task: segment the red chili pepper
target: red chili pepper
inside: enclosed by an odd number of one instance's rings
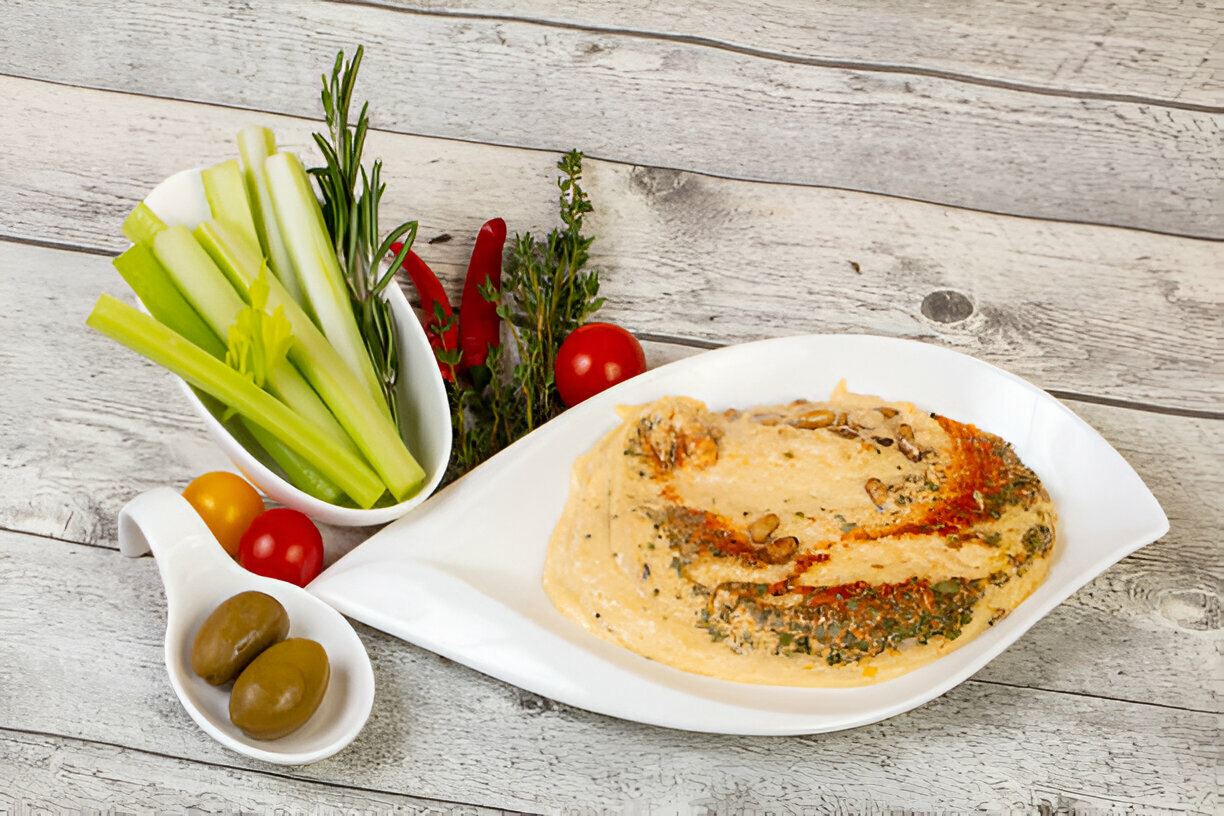
[[[402,262],[402,267],[409,275],[416,289],[426,315],[425,330],[431,346],[436,354],[440,351],[449,351],[455,349],[458,343],[459,327],[453,319],[453,310],[448,297],[441,283],[435,274],[417,254],[410,250]],[[439,360],[439,367],[445,380],[454,381],[453,367]],[[442,322],[439,321],[435,304],[440,304],[443,320],[450,325],[443,331]],[[402,243],[396,242],[391,245],[391,252],[396,255],[402,248]]]
[[[497,314],[497,303],[487,301],[480,291],[481,286],[489,285],[500,292],[503,250],[507,235],[506,224],[502,218],[494,218],[485,223],[478,233],[467,272],[460,308],[460,348],[462,352],[460,370],[465,371],[486,361],[490,347],[498,347],[500,339],[500,319]]]

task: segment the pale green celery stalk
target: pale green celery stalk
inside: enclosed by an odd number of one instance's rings
[[[112,261],[115,267],[153,317],[218,359],[225,360],[226,346],[181,293],[147,244],[137,243]]]
[[[134,245],[144,241],[151,241],[156,234],[166,228],[165,224],[142,200],[125,219],[122,226],[122,232]]]
[[[203,170],[201,176],[206,196],[213,218],[225,220],[239,230],[253,242],[258,244],[259,238],[242,171],[237,160],[231,159]]]
[[[184,225],[173,225],[155,234],[152,244],[153,251],[178,288],[219,338],[224,339],[245,302]]]
[[[264,163],[267,157],[276,152],[275,137],[270,129],[259,126],[251,126],[240,131],[237,139],[243,166],[244,177],[260,245],[272,271],[293,297],[298,304],[310,310],[277,221],[264,171]]]
[[[299,160],[291,154],[279,153],[268,157],[264,165],[278,222],[301,282],[320,329],[385,414],[390,415],[377,374],[369,357],[354,315],[350,294],[325,225],[320,207],[307,174]]]
[[[184,297],[146,244],[136,244],[114,260],[113,264],[153,317],[218,360],[225,360],[226,346]],[[268,457],[280,467],[290,482],[315,498],[334,504],[343,499],[343,491],[300,456],[273,435],[265,431],[248,418],[240,415],[238,419],[250,436],[234,435],[255,454],[252,443],[261,447]],[[197,390],[197,395],[214,416],[221,417],[225,407],[208,394]]]
[[[245,295],[249,284],[245,281],[231,282],[192,234],[182,224],[166,228],[154,237],[153,251],[180,290],[218,337],[225,338],[245,303],[239,292]],[[336,443],[357,454],[358,448],[318,395],[289,360],[282,360],[273,370],[266,384],[268,390],[305,418],[332,436]],[[262,260],[256,250],[257,269]],[[276,306],[269,301],[269,308],[274,311]],[[242,235],[234,229],[234,235]]]
[[[283,442],[337,485],[362,508],[370,508],[384,492],[382,481],[367,464],[324,432],[234,370],[146,314],[106,294],[99,298],[86,322],[92,327],[174,373],[237,411]]]
[[[384,410],[385,403],[373,401],[344,361],[306,314],[275,279],[269,279],[268,310],[283,307],[295,340],[288,354],[384,481],[397,500],[402,500],[413,494],[424,483],[425,473],[405,446],[396,427]],[[197,238],[228,275],[238,278],[248,287],[258,273],[258,254],[222,222],[208,220],[195,229]]]
[[[341,444],[356,454],[360,455],[360,449],[338,421],[322,399],[291,361],[285,360],[270,372],[264,387],[307,419],[325,430]]]
[[[261,446],[283,471],[289,482],[302,491],[313,497],[330,504],[340,504],[344,497],[344,491],[305,458],[297,453],[274,435],[245,416],[239,415],[239,420],[253,438],[254,442]]]

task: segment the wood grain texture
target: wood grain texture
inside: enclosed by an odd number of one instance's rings
[[[0,780],[7,780],[0,792],[0,814],[50,813],[89,813],[162,814],[182,812],[201,814],[276,813],[280,816],[394,813],[412,816],[496,816],[504,811],[459,804],[430,801],[414,797],[288,778],[270,766],[255,770],[194,762],[149,752],[67,738],[0,730]]]
[[[359,93],[372,100],[374,126],[393,131],[555,151],[577,146],[598,158],[734,177],[869,191],[987,211],[1133,227],[1218,238],[1224,237],[1224,153],[1219,114],[1122,101],[1063,97],[960,82],[940,77],[885,73],[778,61],[693,43],[512,21],[413,14],[363,5],[280,2],[238,6],[222,0],[186,5],[165,0],[140,4],[98,3],[84,27],[66,0],[7,5],[0,45],[0,72],[64,83],[301,115],[318,115],[318,78],[339,48],[365,42],[370,52]],[[198,36],[222,19],[224,23],[201,49]]]
[[[921,4],[843,0],[816,4],[783,0],[753,3],[750,9],[726,0],[702,3],[700,13],[680,0],[636,5],[617,0],[520,0],[495,4],[485,0],[376,0],[375,4],[420,12],[534,21],[601,30],[638,32],[670,39],[694,40],[717,46],[798,61],[839,62],[898,71],[951,74],[972,81],[986,81],[1075,93],[1124,94],[1219,107],[1224,99],[1224,68],[1219,59],[1224,29],[1210,4],[1190,0],[1074,3],[995,0],[968,5],[950,0]]]
[[[375,631],[357,626],[373,660],[377,687],[372,718],[352,746],[328,760],[303,768],[273,769],[228,753],[191,724],[169,686],[161,659],[165,609],[153,560],[122,558],[112,551],[0,531],[0,579],[8,591],[0,623],[0,668],[6,692],[0,700],[0,728],[118,746],[219,767],[213,782],[193,774],[192,788],[261,797],[267,783],[251,773],[262,769],[286,780],[320,782],[365,791],[541,812],[580,807],[641,812],[724,813],[784,806],[788,812],[878,812],[893,808],[994,811],[1032,809],[1039,796],[1072,795],[1208,814],[1214,807],[1218,715],[969,681],[933,702],[885,722],[847,732],[794,738],[729,737],[678,732],[616,720],[559,705],[496,681]],[[98,753],[91,747],[71,746],[62,755],[73,768],[90,761]],[[0,754],[48,749],[0,730],[0,744],[19,742]],[[183,770],[173,769],[146,794],[153,798],[165,784],[182,785]],[[117,761],[103,757],[101,776]],[[106,785],[123,788],[124,775]],[[1036,631],[1023,641],[1043,641]]]
[[[0,242],[0,266],[18,271],[0,293],[16,315],[40,315],[31,331],[0,311],[0,336],[27,335],[23,353],[0,357],[0,465],[0,528],[109,548],[115,547],[115,519],[122,504],[143,490],[165,484],[181,487],[200,472],[231,467],[189,411],[171,376],[83,326],[83,319],[99,290],[130,298],[104,258]],[[1127,457],[1154,491],[1172,520],[1174,531],[1074,597],[1042,626],[1053,627],[1050,641],[1029,644],[982,674],[992,680],[1054,689],[1208,710],[1217,704],[1218,688],[1184,681],[1214,659],[1220,626],[1220,600],[1224,590],[1218,557],[1218,530],[1224,528],[1224,480],[1216,465],[1224,449],[1224,421],[1162,416],[1096,405],[1074,406]],[[75,268],[76,284],[62,291],[11,284],[32,279],[37,268]],[[368,535],[369,530],[330,530],[326,538],[328,564]],[[693,349],[649,343],[652,365],[690,353]],[[1097,648],[1086,653],[1078,633],[1086,627],[1102,636]],[[1136,673],[1130,663],[1132,649],[1145,655],[1151,665]],[[1101,674],[1101,665],[1115,666],[1117,673]]]
[[[493,813],[495,808],[550,814],[891,814],[899,812],[1218,813],[1224,508],[1224,279],[1220,241],[978,213],[973,209],[1224,239],[1224,33],[1218,0],[981,0],[972,4],[850,0],[626,4],[623,0],[341,0],[242,2],[7,0],[0,15],[0,374],[0,812]],[[339,47],[368,46],[359,96],[372,99],[376,127],[369,149],[389,162],[385,218],[420,218],[420,250],[456,292],[477,226],[499,214],[519,233],[555,225],[554,163],[561,149],[585,149],[607,317],[644,336],[651,366],[695,353],[697,347],[810,331],[853,331],[917,338],[982,356],[1056,392],[1084,395],[1071,405],[1132,463],[1170,515],[1171,532],[1089,583],[972,679],[917,710],[852,732],[781,739],[691,734],[615,720],[550,702],[359,624],[377,679],[374,713],[358,740],[334,758],[301,769],[269,766],[231,754],[203,734],[180,708],[162,665],[165,602],[155,563],[115,553],[115,514],[137,492],[229,466],[183,403],[171,377],[83,327],[84,316],[102,290],[130,299],[106,258],[124,247],[118,224],[138,199],[170,172],[231,157],[240,126],[269,123],[298,152],[319,125],[318,78]],[[328,564],[372,531],[325,529]]]
[[[1216,413],[1224,402],[1224,284],[1219,243],[1114,229],[995,216],[865,194],[806,187],[731,181],[688,173],[587,160],[588,188],[595,202],[593,263],[604,270],[605,315],[640,333],[706,345],[809,332],[866,332],[931,340],[974,354],[1051,389]],[[219,161],[234,154],[233,136],[244,125],[261,122],[275,128],[288,149],[305,150],[313,123],[289,118],[0,78],[0,93],[24,111],[20,128],[0,120],[0,138],[31,159],[0,175],[0,234],[118,253],[126,243],[118,228],[124,216],[157,182],[183,167]],[[421,252],[457,294],[475,231],[488,216],[503,215],[514,232],[541,232],[556,224],[554,154],[375,132],[368,149],[386,160],[385,219],[420,218]],[[72,151],[51,151],[65,116],[77,116],[80,140]],[[949,310],[949,291],[969,306],[968,318]],[[444,233],[454,240],[431,245],[424,242]]]

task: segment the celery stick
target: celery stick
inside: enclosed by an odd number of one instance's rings
[[[226,346],[200,316],[176,287],[147,244],[137,243],[115,259],[113,264],[152,316],[166,326],[219,360],[226,358]],[[271,436],[267,440],[268,446],[262,451],[257,450],[260,444],[250,433],[242,433],[239,428],[230,423],[223,423],[243,446],[258,456],[261,452],[277,461],[270,448],[284,445]],[[209,395],[193,388],[194,393],[211,413],[220,421],[226,407]],[[249,424],[247,430],[254,426],[244,417],[239,417],[240,422]]]
[[[205,192],[213,218],[221,219],[231,224],[257,245],[259,240],[254,218],[243,175],[237,160],[231,159],[203,170],[201,176]]]
[[[113,260],[113,264],[147,309],[155,318],[218,359],[225,359],[226,347],[174,284],[147,244],[137,243]]]
[[[306,308],[307,303],[276,218],[263,167],[265,159],[276,151],[274,135],[270,129],[258,126],[251,126],[240,131],[237,138],[243,166],[244,177],[260,245],[272,271],[290,293],[298,304]]]
[[[122,226],[122,233],[135,244],[145,241],[151,241],[156,234],[166,228],[166,225],[142,200],[125,219]]]
[[[383,410],[384,403],[373,403],[353,373],[306,314],[275,279],[269,279],[268,309],[283,307],[296,341],[289,351],[290,358],[326,403],[345,430],[379,474],[397,499],[402,500],[416,491],[424,481],[425,473],[405,446],[394,424]],[[208,221],[198,226],[195,233],[201,244],[222,267],[227,275],[242,281],[242,286],[248,286],[258,273],[258,254],[222,222]]]
[[[153,317],[221,361],[226,358],[226,346],[185,299],[147,245],[137,243],[112,262]],[[256,425],[245,416],[238,416],[239,421],[248,434],[238,433],[238,428],[229,423],[224,423],[239,442],[258,458],[261,451],[281,468],[288,481],[312,496],[331,503],[338,502],[344,493],[304,459],[296,454],[282,442]],[[197,389],[196,394],[212,414],[220,421],[225,409],[217,400]],[[310,389],[299,376],[296,382],[281,383],[282,391],[297,387]],[[282,398],[288,405],[301,404],[309,400],[301,397]],[[323,407],[318,397],[311,391],[312,402]],[[330,422],[334,425],[334,418],[322,408]],[[299,410],[309,420],[311,415]],[[351,447],[351,440],[345,440]]]
[[[241,375],[149,316],[107,295],[101,295],[87,320],[87,324],[169,370],[220,400],[275,436],[308,461],[363,508],[371,507],[383,493],[383,484],[376,474],[358,457],[336,443],[330,436],[302,418],[274,397],[258,388]]]
[[[158,233],[153,240],[153,251],[178,288],[219,338],[224,340],[238,313],[245,305],[243,299],[212,261],[187,228],[181,225],[174,225]]]
[[[356,455],[360,455],[360,449],[338,421],[321,398],[291,361],[285,360],[273,369],[265,385],[266,389],[301,415],[324,430],[340,444]]]
[[[248,418],[240,415],[239,419],[255,441],[280,468],[289,482],[299,489],[311,496],[331,504],[338,504],[343,501],[345,493],[303,457],[299,455],[275,436]]]
[[[201,223],[192,232],[193,237],[237,292],[246,293],[255,280],[263,260],[257,247],[224,222],[213,219]],[[270,293],[268,307],[274,309],[277,304],[273,303]],[[270,289],[277,289],[276,284],[269,280]],[[281,289],[288,290],[282,284]]]
[[[390,415],[377,374],[369,357],[352,309],[350,294],[327,231],[320,207],[306,172],[297,158],[290,154],[279,153],[268,157],[264,165],[276,215],[295,267],[320,329],[384,412]]]
[[[178,287],[218,337],[225,338],[245,303],[239,293],[245,296],[249,282],[237,279],[237,289],[188,230],[179,224],[163,230],[154,238],[154,251]],[[278,364],[266,385],[271,392],[298,413],[330,435],[336,443],[357,454],[358,448],[318,395],[288,360]],[[252,247],[257,266],[263,261]],[[274,310],[277,305],[270,300],[267,308]],[[242,236],[237,230],[231,230],[233,235]],[[269,285],[276,285],[274,279],[269,279]],[[245,240],[240,237],[235,239],[236,243]]]

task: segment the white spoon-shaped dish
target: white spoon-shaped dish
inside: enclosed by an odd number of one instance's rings
[[[400,371],[397,387],[401,414],[404,418],[403,440],[426,473],[426,481],[416,494],[395,505],[365,509],[329,504],[307,494],[287,482],[272,467],[242,446],[218,421],[183,380],[177,380],[190,405],[204,423],[209,434],[244,475],[277,503],[302,511],[317,521],[340,526],[381,525],[402,515],[425,500],[434,491],[444,475],[450,457],[451,439],[450,409],[439,368],[423,328],[399,287],[393,283],[385,291],[392,310],[399,349]],[[167,224],[180,224],[193,228],[211,216],[199,169],[180,172],[158,185],[144,201]]]
[[[914,341],[865,336],[830,335],[783,338],[723,348],[649,371],[579,405],[513,445],[343,557],[308,587],[347,615],[530,691],[588,710],[669,727],[722,733],[791,734],[831,731],[871,723],[918,706],[970,677],[1056,606],[1114,562],[1166,533],[1169,524],[1159,505],[1130,466],[1093,429],[1047,393],[1013,375],[966,355]],[[797,398],[824,399],[843,377],[852,391],[906,401],[1004,437],[1044,482],[1059,511],[1056,547],[1048,578],[1025,602],[984,634],[954,652],[899,678],[858,689],[816,689],[738,684],[685,673],[648,660],[587,633],[552,607],[540,585],[548,539],[566,501],[573,460],[619,423],[616,405],[644,403],[669,394],[703,399],[713,410],[785,402]]]
[[[165,661],[171,684],[187,712],[204,731],[231,750],[275,764],[300,765],[322,760],[347,746],[361,730],[370,714],[374,696],[374,677],[369,657],[358,635],[340,613],[305,590],[283,581],[257,576],[242,568],[225,552],[191,505],[177,491],[161,487],[140,495],[128,503],[119,514],[119,551],[128,557],[153,552],[165,588],[168,612],[165,642]],[[216,688],[193,673],[190,664],[191,647],[197,632],[210,613],[225,600],[245,590],[258,590],[278,599],[290,617],[289,637],[302,637],[318,641],[328,655],[331,671],[329,684],[319,708],[301,728],[282,739],[267,741],[250,738],[229,721],[230,683]]]

